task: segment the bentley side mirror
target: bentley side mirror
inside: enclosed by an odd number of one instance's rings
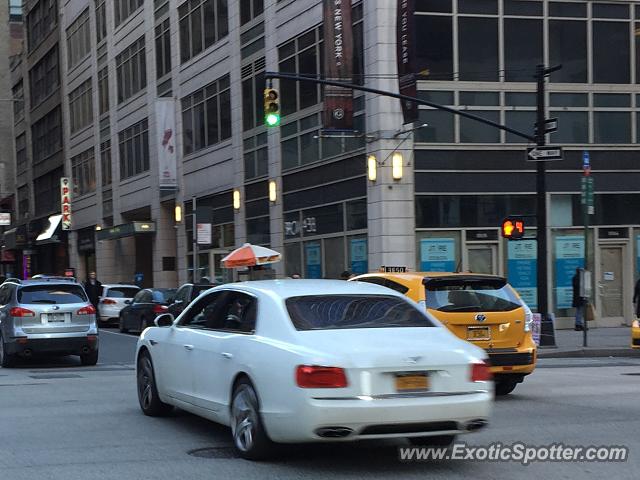
[[[174,321],[174,316],[170,313],[165,313],[160,315],[155,318],[154,322],[157,327],[169,327],[173,325]]]

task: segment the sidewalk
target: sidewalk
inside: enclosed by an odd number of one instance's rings
[[[588,329],[588,346],[583,349],[583,332],[571,330],[555,330],[555,337],[556,348],[544,346],[538,348],[538,358],[545,358],[601,357],[640,357],[640,349],[631,349],[630,345],[631,339],[631,327],[602,327]]]

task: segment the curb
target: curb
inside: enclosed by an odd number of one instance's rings
[[[596,358],[601,357],[640,357],[640,349],[622,348],[581,348],[573,350],[558,350],[552,347],[543,347],[538,349],[537,356],[539,358],[587,358],[592,357]]]

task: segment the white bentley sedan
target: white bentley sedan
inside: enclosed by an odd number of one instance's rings
[[[231,427],[235,447],[244,458],[258,459],[267,456],[275,442],[342,441],[378,438],[406,437],[415,444],[449,445],[457,435],[482,428],[487,423],[493,396],[493,386],[483,350],[459,339],[403,295],[386,288],[368,283],[325,280],[270,280],[225,285],[208,290],[195,299],[175,321],[169,313],[156,317],[156,327],[146,328],[137,344],[137,382],[140,407],[146,415],[162,415],[177,407]]]

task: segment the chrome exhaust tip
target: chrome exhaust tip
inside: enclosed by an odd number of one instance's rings
[[[88,354],[90,350],[91,349],[87,346],[83,346],[81,350],[81,353],[84,354]]]
[[[476,431],[481,429],[487,426],[488,424],[487,420],[481,419],[474,419],[476,420],[469,421],[465,426],[465,430],[469,432]]]
[[[25,349],[23,352],[23,356],[26,358],[31,358],[32,356],[32,350],[30,349]]]
[[[341,427],[335,426],[337,427],[323,427],[316,430],[315,433],[319,436],[323,438],[343,438],[348,436],[353,433],[352,429],[345,427]]]

